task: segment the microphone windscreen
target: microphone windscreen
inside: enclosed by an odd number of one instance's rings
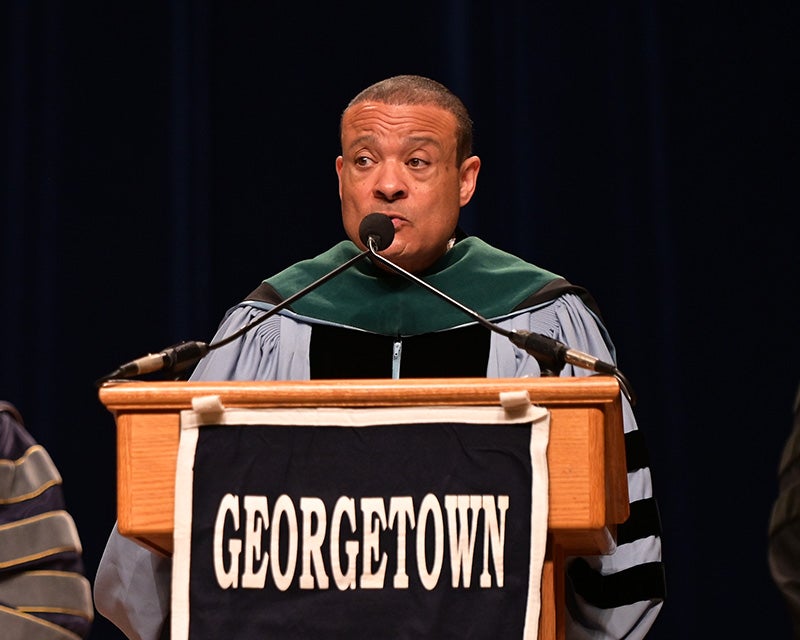
[[[365,246],[369,247],[369,237],[375,238],[376,250],[381,251],[389,247],[392,243],[395,235],[394,226],[389,216],[377,212],[371,213],[364,217],[359,227],[359,237],[361,241]]]

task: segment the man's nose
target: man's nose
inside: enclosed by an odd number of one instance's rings
[[[375,197],[390,202],[399,199],[405,198],[407,194],[407,188],[403,176],[402,169],[396,162],[385,162],[380,165],[376,178],[374,189],[374,193]]]

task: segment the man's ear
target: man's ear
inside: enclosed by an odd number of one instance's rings
[[[465,206],[471,199],[475,190],[481,162],[479,156],[470,156],[462,162],[460,170],[460,207]]]
[[[338,184],[339,196],[341,200],[342,194],[342,189],[341,174],[343,166],[343,156],[338,156],[335,163],[338,180]]]

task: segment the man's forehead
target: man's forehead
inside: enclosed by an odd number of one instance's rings
[[[366,135],[380,136],[390,133],[399,133],[408,137],[437,138],[445,139],[455,137],[456,124],[455,117],[445,109],[432,104],[399,105],[374,102],[364,102],[352,106],[344,113],[342,121],[342,132],[345,137],[362,137]]]

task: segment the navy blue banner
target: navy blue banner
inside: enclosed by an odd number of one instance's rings
[[[238,639],[381,638],[522,638],[528,605],[531,558],[531,424],[459,424],[435,423],[364,427],[216,425],[199,428],[194,456],[189,593],[189,638],[218,640],[224,633]]]

